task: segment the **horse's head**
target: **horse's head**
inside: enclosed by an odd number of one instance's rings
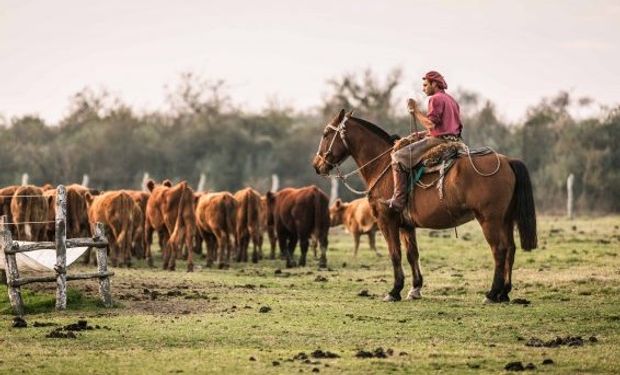
[[[313,166],[318,175],[326,175],[335,167],[339,165],[350,155],[346,139],[346,124],[352,115],[352,112],[346,113],[343,108],[339,114],[335,117],[326,125],[321,138],[316,155],[313,161]]]

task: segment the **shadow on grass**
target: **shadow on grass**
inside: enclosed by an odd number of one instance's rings
[[[24,304],[24,314],[50,313],[55,311],[55,293],[37,293],[25,288],[21,288],[21,293]],[[68,287],[67,292],[67,311],[96,311],[102,309],[106,309],[100,299],[86,296],[79,291]],[[13,315],[13,310],[8,297],[7,285],[0,285],[0,314],[5,315]],[[114,302],[113,309],[121,305]]]

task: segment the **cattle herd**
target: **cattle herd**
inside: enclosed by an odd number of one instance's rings
[[[140,259],[145,258],[150,266],[154,266],[152,250],[153,234],[157,233],[164,269],[174,270],[177,257],[187,259],[188,272],[194,269],[194,254],[202,254],[202,243],[206,245],[206,267],[227,268],[231,262],[257,262],[263,258],[263,236],[267,234],[270,246],[269,259],[276,259],[276,242],[280,251],[278,256],[286,261],[286,267],[305,266],[308,249],[312,247],[317,258],[317,247],[320,248],[319,267],[327,267],[328,234],[330,226],[343,225],[355,238],[355,255],[359,244],[360,235],[368,234],[372,249],[376,252],[374,241],[377,226],[366,198],[347,203],[337,200],[330,209],[328,196],[317,187],[287,188],[264,195],[249,187],[235,193],[225,192],[196,192],[184,181],[173,185],[168,179],[159,184],[149,179],[145,191],[133,190],[99,191],[75,184],[66,186],[67,196],[67,237],[90,237],[95,223],[100,222],[104,224],[109,244],[109,256],[113,266],[130,266],[133,258]],[[48,184],[41,187],[29,185],[0,188],[0,215],[6,215],[14,239],[26,241],[54,241],[54,227],[56,189]],[[298,243],[301,253],[297,262],[293,255]],[[90,262],[90,251],[83,257],[86,264]],[[253,253],[248,253],[251,244]]]

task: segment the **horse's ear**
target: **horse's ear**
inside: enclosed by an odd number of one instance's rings
[[[345,115],[345,109],[341,109],[338,115],[337,119],[340,123],[344,117]]]

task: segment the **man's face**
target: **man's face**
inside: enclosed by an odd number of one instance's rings
[[[423,89],[424,93],[428,96],[430,96],[436,93],[437,89],[437,85],[436,82],[423,79]]]

